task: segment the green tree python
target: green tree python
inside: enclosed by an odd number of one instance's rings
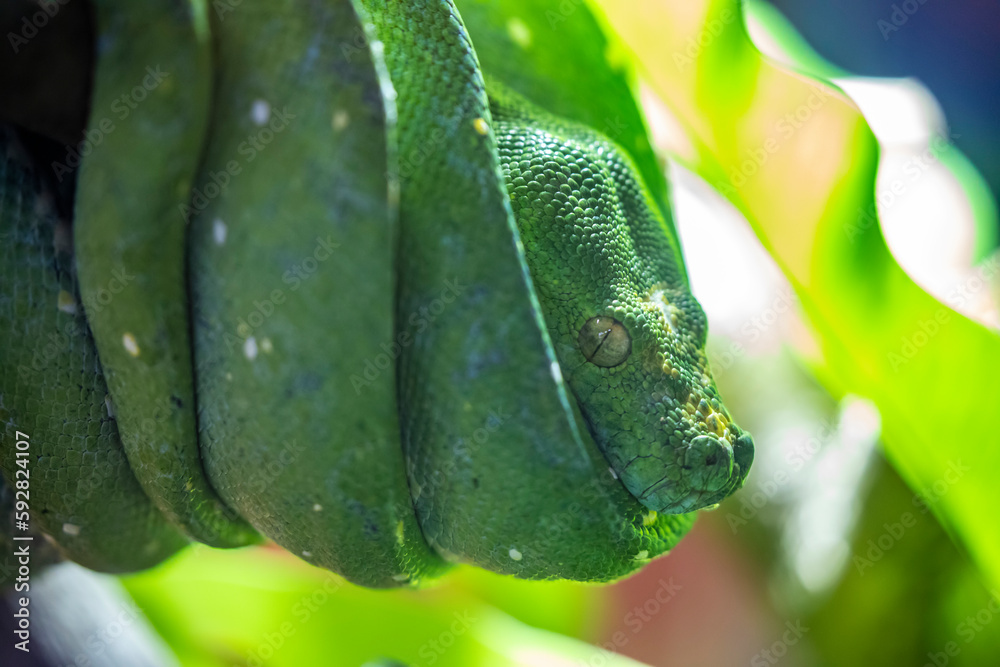
[[[307,561],[369,587],[417,585],[461,562],[524,578],[605,581],[626,575],[674,546],[692,524],[695,511],[716,504],[742,485],[753,459],[753,442],[721,404],[705,355],[706,318],[692,294],[668,209],[637,154],[547,101],[544,85],[514,85],[485,29],[471,31],[450,0],[349,0],[250,2],[96,0],[96,67],[84,140],[53,164],[57,178],[77,179],[71,213],[54,206],[53,186],[10,128],[4,128],[0,178],[0,415],[5,426],[2,463],[7,496],[66,557],[98,571],[126,572],[154,566],[193,539],[215,547],[241,547],[268,538]],[[461,1],[458,6],[482,25],[485,4]]]

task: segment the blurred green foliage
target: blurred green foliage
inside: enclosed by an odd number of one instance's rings
[[[637,664],[572,639],[589,631],[588,624],[599,612],[599,588],[566,582],[526,582],[465,567],[435,587],[419,591],[404,590],[374,591],[353,586],[334,574],[312,567],[277,549],[252,548],[226,552],[196,545],[154,570],[122,578],[127,589],[184,665],[202,667],[230,665],[260,666],[339,665],[355,667],[377,659],[394,659],[410,665],[493,665],[548,664],[559,658],[621,666]]]
[[[853,540],[851,561],[841,581],[807,621],[814,628],[812,641],[827,665],[879,664],[884,665],[922,665],[936,655],[940,663],[960,667],[992,664],[1000,650],[1000,596],[992,598],[968,560],[947,537],[921,498],[910,490],[891,467],[881,463],[865,504],[866,510]]]

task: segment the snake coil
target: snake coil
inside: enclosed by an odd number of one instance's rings
[[[742,485],[753,457],[753,443],[722,406],[706,365],[704,315],[690,293],[680,251],[662,197],[645,185],[652,159],[546,107],[544,90],[508,71],[484,69],[469,34],[494,55],[528,29],[496,30],[478,3],[468,2],[469,28],[450,0],[226,3],[96,0],[98,48],[88,127],[82,143],[54,166],[57,177],[79,158],[73,214],[61,213],[39,166],[8,128],[0,136],[0,418],[6,426],[1,462],[9,493],[30,485],[21,505],[64,556],[99,571],[124,572],[153,566],[193,539],[218,547],[248,546],[264,535],[305,560],[372,588],[420,583],[461,561],[524,578],[604,581],[623,576],[672,547],[692,525],[693,511],[716,503]],[[639,121],[635,145],[649,149]],[[582,7],[573,21],[593,21]]]

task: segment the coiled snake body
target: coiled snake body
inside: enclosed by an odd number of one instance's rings
[[[603,581],[623,576],[672,547],[690,526],[694,511],[718,502],[743,484],[754,446],[721,404],[706,364],[704,315],[691,295],[673,228],[626,150],[586,125],[562,119],[484,74],[465,25],[452,2],[357,1],[244,3],[210,21],[204,5],[97,1],[99,47],[87,140],[101,140],[81,159],[72,224],[56,214],[41,178],[8,129],[0,169],[0,415],[6,424],[2,466],[9,486],[28,468],[32,519],[68,557],[94,569],[121,572],[150,567],[194,539],[222,548],[251,544],[264,535],[306,560],[373,588],[418,583],[462,561],[521,577]],[[14,444],[23,435],[30,444],[27,464],[19,463]]]

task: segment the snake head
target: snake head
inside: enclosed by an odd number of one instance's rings
[[[656,513],[685,513],[714,505],[742,486],[753,459],[753,439],[733,422],[715,388],[704,349],[707,336],[707,318],[690,291],[676,237],[665,210],[652,198],[628,153],[611,140],[589,128],[553,118],[517,101],[493,104],[501,162],[530,272],[565,381],[579,408],[579,416],[619,479],[637,500]]]
[[[613,313],[588,319],[581,328],[576,346],[586,362],[574,365],[566,377],[588,429],[624,485],[646,507],[664,514],[686,513],[717,504],[742,486],[755,456],[753,438],[733,422],[714,385],[703,348],[704,315],[694,298],[680,290],[668,296],[661,287],[650,290],[654,298],[636,298],[630,303],[619,301]],[[564,346],[563,357],[573,356]],[[668,300],[677,307],[664,308]]]

